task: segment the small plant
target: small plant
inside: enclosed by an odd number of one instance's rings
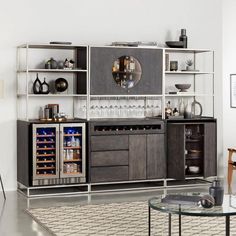
[[[192,66],[193,64],[193,60],[189,59],[186,61],[187,66]]]

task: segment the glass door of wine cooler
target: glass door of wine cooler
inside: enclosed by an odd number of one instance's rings
[[[33,180],[42,179],[59,178],[59,125],[55,124],[33,124]]]
[[[60,127],[60,176],[61,178],[72,177],[85,177],[85,124],[81,123],[79,124],[61,124]]]

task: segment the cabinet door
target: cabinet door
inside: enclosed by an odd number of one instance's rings
[[[146,179],[146,135],[130,135],[129,138],[129,180],[137,180]]]
[[[60,177],[58,172],[59,166],[59,136],[58,134],[59,130],[59,126],[56,124],[33,124],[32,128],[33,134],[33,180],[46,179],[52,179]]]
[[[216,123],[212,123],[205,123],[204,126],[204,177],[215,176],[217,175],[217,157],[216,152],[217,148],[216,135]]]
[[[183,124],[168,124],[167,131],[167,159],[168,177],[171,178],[180,179],[184,179],[185,177],[185,125]]]
[[[166,168],[165,149],[164,138],[164,134],[154,134],[152,135],[147,135],[147,179],[165,178],[166,174]]]
[[[85,139],[86,141],[85,134],[85,124],[83,123],[73,123],[69,124],[61,124],[60,127],[60,176],[61,178],[74,177],[85,177],[86,158],[85,155]]]

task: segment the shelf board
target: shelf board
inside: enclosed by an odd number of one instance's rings
[[[37,141],[36,144],[55,144],[55,141]]]
[[[203,158],[201,157],[192,157],[186,156],[185,159],[188,160],[199,160]]]
[[[112,74],[132,74],[136,75],[136,74],[140,75],[143,73],[141,72],[137,72],[123,71],[112,71]]]
[[[55,146],[54,148],[37,148],[36,150],[40,151],[41,149],[41,151],[46,150],[44,151],[49,150],[56,150]]]
[[[203,140],[201,139],[196,140],[192,139],[186,139],[186,142],[192,143],[201,142]]]
[[[79,146],[75,147],[63,147],[63,149],[68,150],[72,150],[81,149],[81,147]]]
[[[36,167],[37,170],[49,170],[50,169],[51,170],[57,168],[55,167]]]
[[[53,160],[48,160],[46,161],[36,161],[37,164],[52,163],[55,163],[57,161]]]
[[[165,94],[165,97],[194,97],[192,96],[199,97],[214,97],[214,95],[212,94],[201,94],[191,93],[185,92],[187,93],[175,94]]]
[[[90,95],[91,98],[95,98],[100,97],[104,98],[115,97],[135,97],[133,98],[138,97],[136,98],[141,97],[145,97],[143,98],[148,97],[160,97],[164,96],[160,94],[159,95],[155,94],[141,95],[126,95],[128,94],[120,95],[116,95],[112,94],[110,95]]]
[[[82,136],[82,134],[80,133],[78,134],[65,134],[62,136],[66,137],[70,137],[74,136],[75,137]]]
[[[54,157],[56,155],[54,154],[38,154],[35,156],[40,157]]]
[[[79,159],[66,160],[64,158],[63,162],[75,162],[82,161],[82,159],[81,159],[77,158]]]
[[[74,172],[70,173],[63,173],[63,175],[75,175],[82,174],[82,172]]]
[[[28,97],[26,96],[31,97],[85,97],[88,95],[76,94],[19,94],[16,96],[23,96]]]
[[[210,52],[214,52],[213,50],[207,49],[197,49],[181,48],[164,48],[166,52],[179,53],[199,53]]]
[[[48,44],[50,43],[45,44],[39,43],[41,44],[31,43],[26,43],[28,44],[24,44],[17,47],[20,48],[25,48],[29,47],[27,48],[38,49],[69,49],[73,50],[71,49],[82,48],[88,48],[88,46],[86,45],[74,45],[70,44],[72,45],[64,44]]]
[[[35,174],[38,176],[56,176],[55,172],[54,174]]]
[[[36,138],[44,138],[51,137],[55,137],[55,134],[51,134],[49,135],[36,135]]]
[[[210,72],[196,71],[165,71],[165,74],[188,74],[192,75],[197,74],[214,74],[214,72]]]
[[[53,72],[64,73],[70,73],[83,72],[87,72],[87,70],[83,69],[27,69],[29,70],[25,69],[21,69],[23,70],[17,70],[18,73],[23,73],[30,72],[28,73],[35,72],[42,72],[49,73]]]

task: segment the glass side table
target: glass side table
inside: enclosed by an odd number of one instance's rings
[[[179,236],[181,236],[181,215],[191,216],[214,217],[225,217],[226,221],[225,222],[225,235],[228,236],[230,235],[230,216],[235,215],[236,215],[236,196],[230,195],[224,195],[224,200],[222,206],[215,206],[212,208],[204,208],[200,206],[194,205],[188,205],[174,204],[162,203],[161,200],[164,196],[160,196],[153,198],[151,198],[148,202],[148,225],[149,223],[148,228],[149,236],[151,235],[151,209],[166,213],[169,215],[168,224],[168,228],[169,236],[171,236],[171,215],[176,213],[179,217],[179,223],[178,221],[179,229]],[[188,193],[188,195],[196,195],[196,193]],[[201,194],[202,197],[205,194]]]

